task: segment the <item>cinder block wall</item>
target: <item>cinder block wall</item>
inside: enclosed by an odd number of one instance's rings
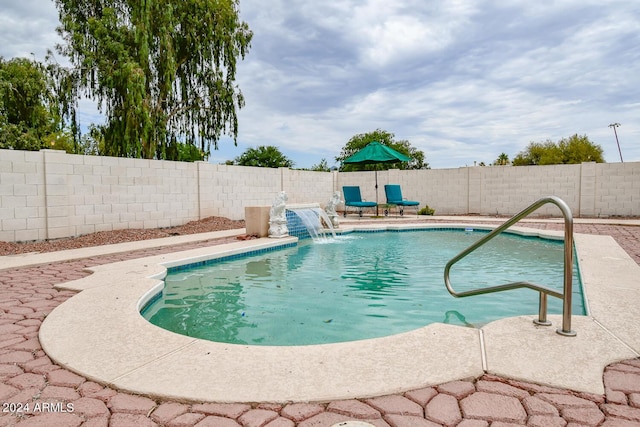
[[[73,155],[54,150],[36,152],[0,150],[0,241],[24,241],[61,238],[112,229],[169,227],[210,216],[220,216],[243,220],[246,206],[270,206],[277,193],[284,190],[291,203],[326,203],[334,192],[346,185],[359,185],[365,200],[376,201],[375,172],[321,172],[218,165],[201,162],[192,163]],[[396,170],[378,171],[377,202],[385,203],[384,184],[401,184],[404,198],[418,201],[435,209],[438,215],[454,214],[513,215],[543,196],[556,195],[566,201],[576,216],[640,216],[640,161],[631,163],[564,165],[525,167],[468,167],[453,169],[407,171]],[[538,215],[559,215],[557,208],[551,205],[539,211]]]
[[[284,167],[279,169],[282,175],[282,190],[286,192],[288,199],[290,203],[320,203],[323,207],[330,199],[334,190],[334,182],[337,172],[320,172],[296,170],[291,170]],[[271,205],[272,200],[276,196],[272,196],[267,205]]]
[[[408,179],[407,188],[403,187],[403,196],[410,200],[416,200],[421,202],[421,206],[427,205],[436,210],[436,214],[464,214],[469,213],[469,190],[470,168],[459,168],[457,169],[427,170],[416,171],[419,173],[412,179]],[[406,171],[399,171],[403,175],[413,175]],[[408,185],[413,185],[413,189]]]
[[[636,216],[640,215],[640,162],[634,162],[630,163],[600,164],[591,164],[595,166],[594,187],[594,215],[598,216],[603,215],[611,215]]]
[[[210,164],[203,162],[197,162],[199,169],[199,186],[194,186],[191,190],[200,200],[200,206],[199,219],[211,216],[221,216],[236,220],[244,219],[244,206],[267,206],[271,204],[276,195],[281,189],[281,171],[277,169]]]
[[[516,213],[542,197],[554,195],[559,197],[567,203],[575,215],[579,216],[580,184],[580,173],[581,165],[553,165],[551,166],[508,167],[486,167],[480,168],[481,178],[481,205],[479,213],[486,215],[508,215]],[[559,209],[551,204],[538,210],[535,214],[540,215],[558,215]]]
[[[196,164],[191,163],[76,155],[71,155],[55,150],[43,150],[39,152],[0,150],[0,202],[1,240],[10,241],[53,239],[116,229],[169,227],[198,219],[197,174]]]
[[[6,150],[0,150],[0,241],[15,241],[42,240],[47,238],[47,212],[44,195],[45,181],[45,175],[43,159],[44,151],[37,152]]]
[[[411,171],[393,170],[378,172],[378,202],[385,203],[384,184],[401,184],[405,199],[421,201],[421,206],[428,205],[441,215],[455,214],[513,215],[540,198],[553,195],[561,198],[567,203],[576,217],[625,216],[640,216],[640,162],[608,164],[585,163],[576,165],[560,165],[517,167],[465,167],[461,168]],[[375,201],[374,172],[338,173],[338,189],[345,185],[360,185],[363,198]],[[557,207],[548,205],[535,212],[532,216],[556,216],[560,214]]]

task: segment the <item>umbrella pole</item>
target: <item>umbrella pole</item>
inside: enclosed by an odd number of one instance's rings
[[[378,210],[378,189],[377,170],[378,166],[376,163],[375,170],[375,183],[376,201],[376,217],[380,216],[379,215]]]

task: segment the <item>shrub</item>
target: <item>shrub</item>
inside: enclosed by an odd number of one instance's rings
[[[424,205],[426,206],[418,211],[418,215],[434,215],[435,211],[435,210],[431,208],[427,205]]]

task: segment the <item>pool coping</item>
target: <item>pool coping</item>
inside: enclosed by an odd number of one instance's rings
[[[560,316],[548,316],[555,326],[549,327],[533,326],[531,316],[502,319],[477,329],[441,324],[433,324],[417,330],[388,337],[344,343],[294,347],[271,347],[222,344],[182,336],[151,325],[139,315],[139,310],[157,291],[168,267],[294,242],[295,238],[249,240],[91,267],[92,275],[56,287],[82,291],[55,309],[42,324],[39,339],[48,356],[64,367],[96,381],[131,392],[185,401],[240,402],[306,402],[369,397],[416,389],[460,379],[476,378],[486,372],[514,379],[603,395],[602,371],[607,364],[638,356],[640,349],[640,329],[631,327],[640,320],[640,268],[611,236],[574,235],[584,287],[589,301],[589,316],[574,316],[572,328],[579,335],[569,338],[554,333],[560,322]],[[341,227],[346,231],[354,229],[460,228],[494,229],[490,224],[439,223],[435,224],[351,224]],[[513,226],[510,231],[526,235],[561,239],[563,233]]]

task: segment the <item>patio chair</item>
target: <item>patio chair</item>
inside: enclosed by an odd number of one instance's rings
[[[358,213],[361,218],[363,214],[363,208],[373,208],[377,206],[376,202],[363,201],[361,196],[360,187],[358,186],[343,186],[344,201],[345,205],[344,217],[347,217],[348,207],[353,207],[357,208]]]
[[[403,216],[405,207],[412,207],[416,209],[416,216],[420,202],[416,201],[410,201],[403,198],[401,189],[401,185],[391,184],[386,184],[385,187],[386,200],[386,204],[392,206],[397,206],[399,209],[400,216]],[[388,209],[385,209],[385,215],[388,215]]]

